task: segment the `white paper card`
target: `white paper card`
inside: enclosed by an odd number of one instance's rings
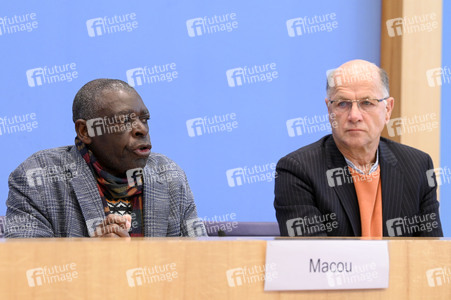
[[[292,241],[267,241],[266,265],[275,266],[271,272],[278,275],[267,274],[265,282],[265,291],[288,290],[320,290],[343,289],[371,289],[388,288],[389,278],[389,261],[387,241],[337,240],[312,240]]]

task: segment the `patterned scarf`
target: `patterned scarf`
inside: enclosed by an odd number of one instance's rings
[[[79,152],[93,173],[97,181],[97,185],[103,204],[105,215],[107,217],[110,213],[118,215],[123,215],[128,214],[132,216],[130,236],[135,237],[143,236],[143,221],[142,217],[143,203],[143,185],[129,186],[127,178],[119,178],[105,171],[96,159],[94,155],[81,140],[76,137],[75,139],[75,143]]]

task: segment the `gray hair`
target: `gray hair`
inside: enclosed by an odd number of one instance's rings
[[[103,91],[116,90],[116,91],[121,90],[128,92],[133,92],[137,93],[136,90],[127,83],[121,80],[115,79],[95,79],[85,84],[77,93],[74,99],[73,104],[72,110],[73,114],[73,122],[75,123],[76,120],[81,119],[88,120],[97,117],[97,113],[99,108],[98,101],[97,101],[99,96]]]
[[[378,67],[379,75],[380,79],[381,87],[382,90],[385,95],[384,97],[388,97],[390,95],[389,92],[389,78],[387,72],[383,69]],[[334,86],[330,86],[329,83],[331,79],[332,82],[335,72],[337,69],[332,70],[327,76],[326,89],[327,95],[329,98],[331,94],[334,89]]]

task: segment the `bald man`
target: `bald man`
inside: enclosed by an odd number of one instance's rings
[[[436,197],[436,184],[433,164],[429,155],[421,151],[381,137],[381,132],[390,119],[395,100],[389,94],[388,76],[384,70],[369,62],[362,60],[354,60],[344,64],[328,74],[326,104],[333,133],[324,137],[318,141],[297,150],[279,160],[276,170],[278,175],[275,181],[275,199],[274,204],[281,234],[287,236],[359,236],[371,238],[378,238],[389,236],[427,236],[438,237],[443,236],[439,215],[439,203]]]
[[[98,79],[87,83],[76,94],[73,104],[73,121],[75,125],[76,136],[74,145],[45,150],[35,153],[18,167],[9,178],[9,195],[7,200],[6,237],[107,237],[200,236],[206,235],[204,225],[197,215],[195,203],[185,174],[180,167],[164,155],[151,153],[148,121],[150,117],[148,110],[138,93],[124,81],[111,79]]]

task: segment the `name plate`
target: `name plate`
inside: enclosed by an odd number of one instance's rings
[[[348,289],[375,289],[388,288],[389,278],[389,261],[387,241],[356,241],[332,240],[326,241],[322,240],[294,241],[267,241],[266,266],[272,265],[272,269],[267,269],[265,276],[265,291],[296,290],[325,290]]]

